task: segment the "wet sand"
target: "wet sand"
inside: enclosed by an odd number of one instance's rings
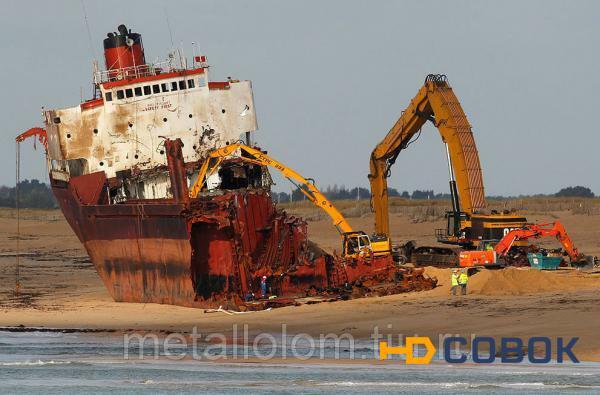
[[[469,284],[470,293],[465,297],[450,297],[449,292],[449,270],[427,269],[429,274],[438,278],[441,286],[431,291],[285,308],[230,316],[222,313],[206,313],[202,310],[165,305],[117,303],[110,298],[82,247],[58,211],[25,210],[21,224],[21,251],[27,255],[21,258],[21,298],[14,298],[15,270],[16,222],[11,211],[0,209],[0,326],[11,326],[132,330],[190,331],[195,326],[200,333],[223,333],[230,336],[233,326],[247,325],[250,333],[266,332],[279,333],[284,323],[288,333],[307,333],[312,335],[349,333],[357,339],[368,339],[376,326],[382,334],[424,335],[436,338],[441,334],[458,334],[469,337],[473,334],[498,337],[519,336],[580,337],[575,349],[578,357],[584,360],[600,361],[600,274],[586,274],[573,270],[542,273],[527,269],[513,269],[501,271],[483,271],[473,276]],[[561,220],[580,249],[587,254],[600,255],[600,216],[573,215],[559,212],[546,215],[528,215],[530,220]],[[396,231],[395,240],[415,239],[420,243],[433,243],[433,228],[442,227],[442,222],[411,223],[409,218],[393,216],[391,225]],[[328,220],[309,222],[310,236],[328,250],[338,247],[339,239]],[[370,218],[350,218],[354,227],[369,230]]]

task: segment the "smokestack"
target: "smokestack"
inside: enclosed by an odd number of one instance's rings
[[[121,24],[118,28],[118,32],[113,33],[109,32],[104,40],[105,65],[107,70],[116,70],[145,64],[145,57],[141,35],[137,33],[133,33],[128,30],[125,25]]]

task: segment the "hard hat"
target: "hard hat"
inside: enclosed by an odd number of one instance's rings
[[[266,279],[267,279],[267,276],[264,276],[261,278]]]
[[[458,269],[453,269],[452,272],[455,273],[459,271]]]

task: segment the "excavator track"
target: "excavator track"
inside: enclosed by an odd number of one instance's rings
[[[392,251],[393,258],[397,265],[401,267],[409,263],[416,267],[432,266],[441,268],[454,267],[458,266],[459,260],[459,256],[461,249],[458,247],[424,246],[417,247],[416,242],[411,240],[403,245],[394,245]]]
[[[411,262],[418,267],[428,266],[441,267],[439,268],[456,267],[459,263],[459,258],[460,248],[456,248],[432,246],[422,246],[414,249],[411,255]]]

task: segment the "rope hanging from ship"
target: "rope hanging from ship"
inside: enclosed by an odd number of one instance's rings
[[[16,173],[15,177],[16,181],[15,190],[15,198],[16,218],[17,226],[16,245],[16,249],[15,280],[15,297],[19,298],[20,294],[20,228],[20,213],[19,198],[20,170],[20,141],[16,141]]]

